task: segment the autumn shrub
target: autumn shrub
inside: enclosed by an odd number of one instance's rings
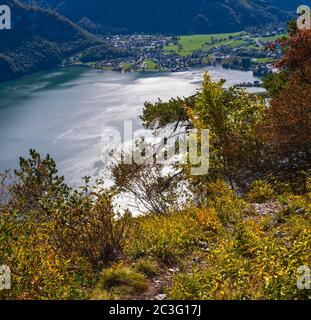
[[[135,199],[136,209],[144,213],[161,214],[174,210],[178,210],[180,206],[179,202],[181,190],[179,186],[181,179],[181,172],[165,172],[165,165],[143,163],[145,164],[138,164],[134,163],[130,164],[123,163],[119,163],[112,166],[111,170],[115,188],[120,195],[128,195]]]
[[[53,234],[55,226],[53,222],[38,223],[35,216],[28,216],[27,221],[19,220],[20,214],[17,212],[2,212],[0,219],[0,252],[1,250],[0,265],[6,264],[10,267],[12,274],[12,290],[0,291],[0,298],[7,299],[79,299],[86,296],[81,288],[89,286],[91,282],[90,274],[92,270],[87,262],[81,258],[66,257],[59,252],[51,240],[51,234]]]
[[[122,252],[127,236],[130,217],[128,214],[118,215],[114,210],[112,202],[113,195],[105,190],[99,190],[95,189],[89,190],[85,190],[81,193],[76,193],[70,198],[70,202],[64,204],[60,209],[55,216],[57,223],[54,235],[57,247],[65,256],[69,256],[73,255],[85,258],[92,266],[95,271],[99,271],[110,261],[118,257]]]
[[[282,196],[282,200],[284,204],[283,209],[278,213],[284,216],[293,215],[297,215],[311,214],[311,193],[308,193],[304,195],[287,194]]]
[[[216,181],[207,183],[205,187],[206,199],[204,202],[204,206],[215,209],[215,211],[218,216],[220,221],[225,225],[232,224],[236,224],[241,218],[241,213],[244,208],[246,204],[242,199],[238,197],[236,193],[231,189],[225,181],[221,180]]]
[[[202,88],[196,98],[195,103],[187,108],[188,114],[192,124],[197,129],[210,129],[210,146],[209,175],[213,180],[222,179],[226,180],[232,188],[236,187],[244,189],[247,182],[253,178],[254,170],[259,167],[258,156],[261,152],[262,146],[262,142],[256,133],[256,129],[258,125],[262,120],[263,114],[265,107],[264,101],[258,96],[251,95],[244,90],[237,88],[233,88],[225,89],[223,80],[216,82],[212,81],[210,76],[207,72],[204,77]]]
[[[48,156],[42,159],[39,154],[32,150],[30,159],[21,159],[20,166],[12,178],[1,184],[7,188],[8,194],[5,201],[2,201],[0,216],[0,263],[9,266],[12,271],[13,289],[9,291],[1,291],[1,295],[10,298],[37,299],[51,299],[78,298],[84,296],[86,290],[96,279],[98,271],[115,259],[122,253],[130,218],[127,214],[120,216],[114,212],[112,202],[113,194],[97,185],[90,188],[87,178],[84,187],[79,191],[71,190],[64,182],[64,178],[57,176],[56,163]]]
[[[277,74],[270,75],[268,79],[265,83],[270,95],[269,107],[265,111],[262,123],[258,126],[265,146],[264,158],[267,163],[267,172],[271,173],[284,181],[289,182],[296,193],[306,193],[305,184],[308,177],[304,174],[308,171],[310,176],[311,150],[310,146],[311,136],[311,86],[310,82],[311,76],[311,57],[310,53],[311,41],[311,30],[300,30],[295,27],[290,27],[289,36],[278,42],[284,52],[283,56],[277,64],[279,71]]]
[[[274,189],[268,182],[261,180],[257,180],[252,183],[252,184],[246,196],[246,198],[249,202],[256,203],[264,203],[269,201],[270,200],[275,199],[276,195],[276,193]]]

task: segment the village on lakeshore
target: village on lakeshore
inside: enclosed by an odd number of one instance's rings
[[[81,55],[76,55],[68,59],[64,62],[64,66],[71,65],[78,65],[83,64],[98,69],[126,72],[138,71],[139,72],[176,72],[185,71],[193,67],[208,66],[214,66],[218,65],[228,69],[247,71],[252,71],[255,76],[262,77],[274,71],[274,63],[282,54],[281,49],[272,51],[267,49],[269,45],[285,34],[285,27],[278,27],[278,28],[223,34],[179,36],[151,35],[142,34],[124,35],[115,35],[107,36],[103,39],[112,44],[114,48],[126,51],[128,54],[124,57],[91,61],[86,64],[81,62]]]

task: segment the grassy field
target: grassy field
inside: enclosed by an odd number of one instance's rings
[[[230,48],[245,47],[243,48],[258,50],[262,50],[262,48],[264,47],[260,46],[254,42],[250,42],[245,39],[240,39],[242,40],[234,40],[231,42],[227,44]]]
[[[259,63],[269,63],[273,62],[273,59],[268,57],[266,58],[258,58],[255,60]]]
[[[235,48],[242,47],[250,49],[259,50],[263,50],[265,43],[275,41],[283,35],[267,37],[261,37],[257,39],[253,38],[249,38],[249,36],[242,35],[241,33],[228,33],[224,34],[212,34],[200,35],[180,36],[177,44],[171,43],[163,49],[167,53],[177,53],[181,56],[190,56],[194,51],[201,50],[208,50],[214,47],[216,48],[225,45],[231,48]],[[263,45],[259,45],[258,41],[259,42]]]
[[[157,71],[158,69],[158,67],[156,63],[152,60],[146,59],[144,62],[147,71]]]
[[[179,39],[178,45],[174,44],[169,44],[165,49],[166,52],[177,52],[182,56],[186,56],[190,55],[195,51],[200,49],[207,50],[213,47],[218,47],[228,43],[238,37],[241,33],[229,33],[225,34],[218,34],[198,35],[184,36],[180,36],[180,41]]]
[[[281,37],[285,36],[285,34],[283,35],[272,36],[270,37],[263,37],[259,38],[259,41],[262,42],[266,43],[267,42],[273,42],[280,38],[283,38]]]

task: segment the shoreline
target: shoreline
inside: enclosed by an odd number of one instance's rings
[[[16,81],[21,81],[26,80],[30,77],[38,76],[43,73],[52,72],[56,72],[62,70],[78,68],[91,70],[95,70],[105,72],[111,72],[119,74],[148,74],[153,75],[160,74],[158,75],[164,74],[163,75],[171,73],[176,74],[187,72],[195,72],[198,70],[206,68],[213,68],[227,71],[246,72],[244,73],[250,72],[254,75],[252,76],[261,80],[264,77],[256,76],[252,70],[243,70],[231,68],[224,68],[221,64],[213,65],[200,65],[185,69],[185,70],[174,71],[166,70],[156,70],[126,71],[122,71],[110,69],[97,68],[92,66],[88,64],[80,63],[82,64],[70,64],[66,65],[62,64],[57,66],[39,71],[21,76],[16,78],[0,82],[0,87],[12,84]],[[246,89],[249,88],[260,88],[265,89],[260,85],[253,83],[248,82],[246,83],[242,82],[233,86],[237,87],[241,87]]]

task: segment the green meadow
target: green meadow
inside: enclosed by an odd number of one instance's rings
[[[147,58],[144,62],[147,71],[154,71],[158,70],[158,65],[152,60],[148,59]]]
[[[234,43],[239,44],[242,39],[238,40],[236,39],[240,37],[241,33],[227,33],[223,34],[212,34],[200,35],[180,36],[177,44],[170,43],[164,50],[169,53],[174,52],[178,53],[182,56],[186,56],[191,55],[194,51],[199,50],[207,50],[213,47],[219,47],[223,45],[230,44]]]
[[[178,37],[178,44],[171,42],[164,50],[168,53],[177,53],[181,56],[190,56],[194,51],[201,50],[208,50],[214,47],[217,48],[224,45],[228,46],[232,48],[244,47],[249,49],[262,50],[264,47],[264,43],[276,41],[280,36],[265,37],[261,37],[257,39],[246,36],[239,32],[236,33],[213,34],[199,35],[185,35]],[[260,45],[256,42],[258,41],[263,45]]]

